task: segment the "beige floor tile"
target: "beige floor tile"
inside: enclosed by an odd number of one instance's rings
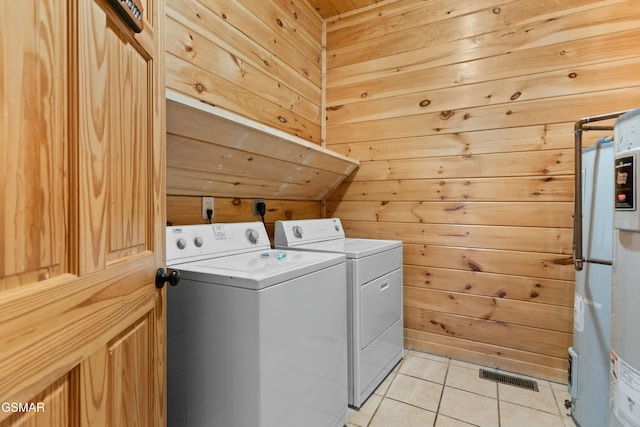
[[[552,392],[550,387],[540,386],[538,387],[539,391],[538,392],[504,384],[498,384],[498,392],[499,400],[517,404],[531,408],[536,409],[558,415],[560,414],[555,397]]]
[[[541,427],[564,427],[564,421],[560,415],[556,415],[530,408],[506,402],[500,401],[500,427],[523,427],[523,423],[526,419],[526,425]]]
[[[360,427],[366,427],[370,421],[373,415],[378,408],[381,401],[382,401],[382,397],[374,394],[370,396],[362,407],[357,411],[350,408],[348,409],[347,418],[348,423]]]
[[[551,387],[557,403],[559,411],[564,422],[564,427],[577,427],[571,416],[571,411],[564,406],[565,400],[570,400],[570,396],[565,384],[559,384],[551,382]]]
[[[445,386],[439,410],[439,413],[450,417],[483,427],[493,427],[498,426],[498,401],[492,398],[446,386]]]
[[[560,414],[570,416],[570,409],[565,408],[565,400],[571,400],[570,395],[565,386],[564,389],[557,388],[552,386],[552,391],[555,397],[556,402],[558,410],[559,410]]]
[[[412,376],[441,384],[445,383],[444,382],[447,370],[448,364],[438,361],[412,355],[408,355],[399,370],[399,373]]]
[[[479,368],[477,367],[472,369],[468,367],[455,365],[451,364],[448,371],[445,384],[452,387],[480,394],[497,399],[497,382],[485,380],[479,377]]]
[[[435,419],[435,413],[425,410],[400,402],[391,399],[385,398],[380,405],[371,422],[368,427],[429,427],[433,426]]]
[[[563,415],[562,418],[564,422],[564,427],[576,427],[576,423],[572,420],[574,419],[569,415]]]
[[[395,376],[397,375],[396,372],[391,372],[381,383],[376,389],[373,393],[378,395],[383,396],[385,395]]]
[[[392,384],[387,393],[386,397],[432,411],[437,412],[443,388],[443,385],[401,374],[398,374],[394,379]]]
[[[568,388],[567,384],[563,383],[560,383],[549,381],[549,383],[552,389],[557,390],[567,391],[568,389]]]
[[[448,417],[438,413],[436,421],[435,427],[476,427],[472,424],[469,424],[465,422]]]
[[[409,355],[413,356],[426,358],[432,360],[438,361],[443,363],[447,363],[451,360],[450,359],[445,357],[431,354],[414,350],[409,350],[405,353],[405,357],[406,357],[408,353]]]
[[[478,369],[482,368],[489,371],[496,371],[496,369],[492,367],[489,367],[483,366],[469,362],[462,361],[453,359],[451,359],[450,364],[450,365],[454,365],[464,367],[471,369]]]
[[[463,427],[529,427],[576,427],[564,405],[564,400],[569,398],[566,385],[533,378],[538,384],[540,392],[536,392],[481,379],[477,371],[483,366],[407,349],[403,359],[377,388],[359,411],[349,408],[346,427],[433,427]],[[502,372],[498,369],[483,367],[488,370]]]

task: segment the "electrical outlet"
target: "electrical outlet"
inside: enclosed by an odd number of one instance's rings
[[[264,199],[253,199],[253,215],[255,215],[259,216],[260,214],[258,210],[257,209],[257,204],[260,203],[265,203]]]
[[[214,197],[204,196],[200,199],[202,199],[202,219],[208,219],[207,212],[210,208],[213,212],[214,208]],[[212,217],[213,219],[213,214]]]

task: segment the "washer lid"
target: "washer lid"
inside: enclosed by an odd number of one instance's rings
[[[309,251],[332,252],[345,254],[349,259],[361,258],[402,246],[402,242],[398,240],[365,239],[357,238],[345,238],[341,239],[295,246],[295,249]]]
[[[345,255],[335,253],[324,253],[284,250],[266,250],[202,260],[172,266],[172,268],[180,271],[182,279],[252,289],[261,289],[290,280],[345,262]]]

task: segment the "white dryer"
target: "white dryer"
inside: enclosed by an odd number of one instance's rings
[[[275,247],[280,248],[343,254],[347,257],[348,321],[348,339],[349,405],[359,408],[403,357],[402,245],[402,241],[352,238],[346,238],[340,220],[336,218],[325,219],[279,221],[275,222]]]
[[[270,249],[270,242],[263,223],[242,223],[166,227],[167,266],[180,272],[181,282],[168,290],[167,328],[168,426],[278,427],[299,425],[322,427],[342,426],[346,423],[347,400],[346,266],[344,255]]]

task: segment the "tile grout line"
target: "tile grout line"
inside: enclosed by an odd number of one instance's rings
[[[417,405],[393,398],[389,396],[389,392],[400,374],[412,378],[442,386],[440,393],[433,423],[433,427],[435,427],[440,419],[446,415],[440,413],[442,406],[447,381],[452,372],[451,370],[453,359],[446,358],[445,374],[442,384],[437,382],[405,373],[400,372],[407,360],[406,354],[394,370],[390,372],[389,383],[383,392],[377,395],[381,398],[374,408],[371,415],[366,422],[363,427],[372,427],[374,419],[381,409],[382,402],[391,401],[401,403],[428,412],[434,412],[430,410]],[[525,408],[552,415],[559,416],[561,423],[565,421],[566,415],[562,409],[561,403],[558,399],[562,399],[561,390],[554,388],[550,383],[547,388],[551,391],[551,397],[553,398],[555,409],[551,411],[514,402],[505,401],[516,406]],[[497,406],[497,418],[498,422],[497,427],[502,426],[501,411],[501,401],[500,384],[496,382],[495,386]],[[485,397],[491,397],[484,394],[455,387],[450,388]],[[445,364],[444,358],[434,359],[424,358]],[[453,417],[453,419],[473,425],[475,424]],[[483,367],[478,364],[478,369]]]
[[[555,393],[559,391],[560,390],[555,389],[552,385],[551,388],[552,394],[556,403],[556,410],[559,412],[562,423],[566,426],[566,418],[570,419],[573,425],[575,425],[575,422],[572,416],[567,414],[563,413],[562,404],[558,399],[558,397],[562,398],[562,396],[559,396]]]
[[[551,392],[553,399],[555,403],[555,411],[553,412],[524,404],[510,401],[505,399],[505,402],[511,405],[527,409],[545,414],[554,416],[559,417],[561,422],[566,425],[565,421],[566,415],[562,413],[562,410],[558,401],[556,394],[557,390],[552,386],[547,387],[543,385],[539,387],[549,388]],[[500,399],[499,391],[500,389],[499,384],[495,384],[498,386],[498,404],[500,409],[500,403],[502,399]],[[499,425],[501,424],[500,413],[499,414]]]
[[[437,424],[439,415],[440,415],[440,408],[442,401],[449,371],[451,364],[451,358],[448,358],[447,366],[445,374],[443,381],[442,388],[440,395],[440,396],[436,410],[436,414],[434,420],[434,427]]]
[[[500,395],[500,389],[499,384],[497,381],[495,385],[496,387],[497,409],[498,409],[498,427],[501,427],[501,410],[500,412],[501,407],[500,402],[501,404]]]
[[[388,386],[384,392],[381,396],[380,402],[378,404],[375,408],[365,427],[369,427],[374,418],[377,413],[394,381],[406,359],[404,356],[401,361],[397,366],[397,371],[392,370],[389,375],[392,375]]]

